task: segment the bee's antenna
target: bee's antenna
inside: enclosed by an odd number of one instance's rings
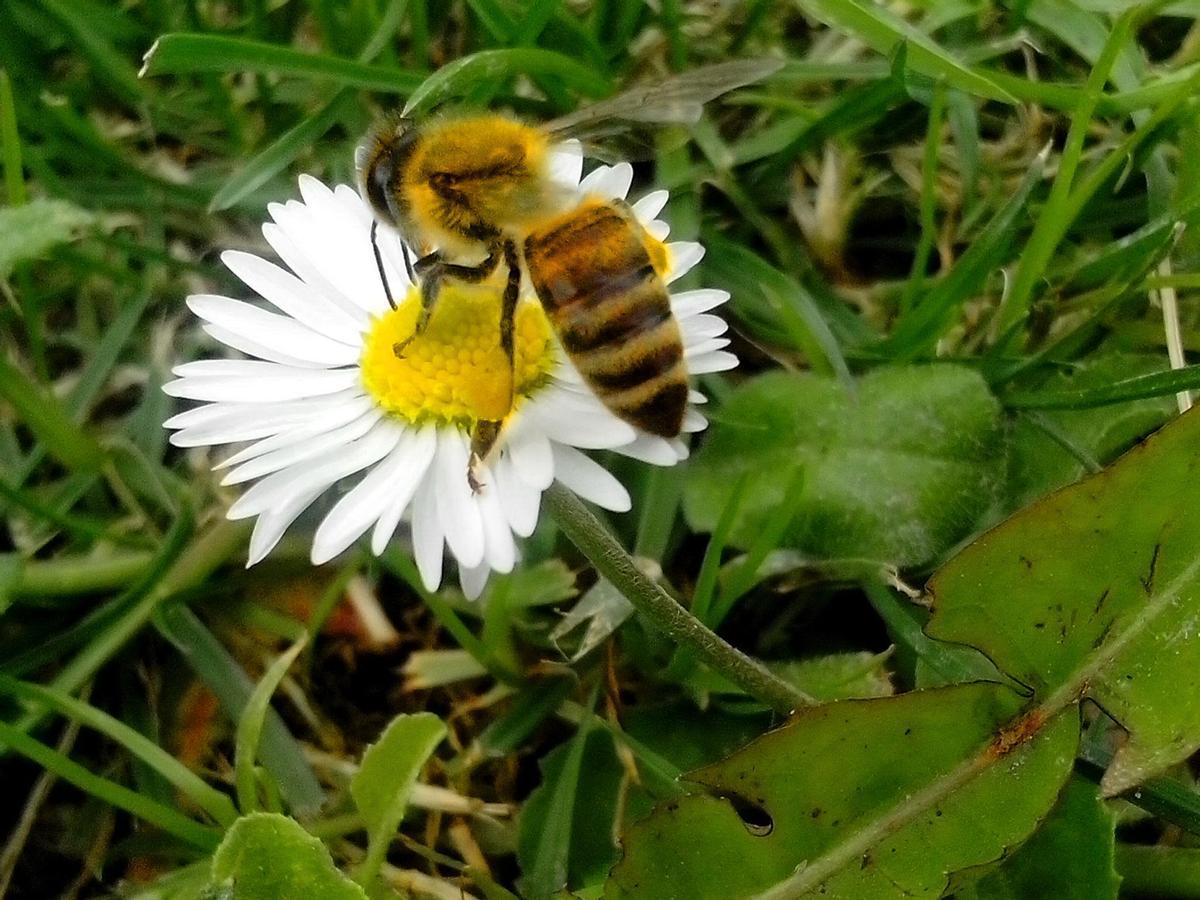
[[[393,311],[397,308],[391,292],[383,262],[377,236],[378,220],[372,222],[370,233],[373,251],[378,270],[388,303]],[[411,270],[408,259],[407,249],[405,246],[405,265]]]

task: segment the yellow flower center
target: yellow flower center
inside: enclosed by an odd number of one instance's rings
[[[420,292],[415,288],[392,310],[376,320],[366,338],[360,367],[365,388],[383,409],[412,423],[430,422],[471,426],[478,420],[501,421],[510,413],[511,403],[531,395],[546,382],[557,360],[549,323],[537,302],[520,302],[515,314],[513,384],[510,388],[509,366],[499,339],[500,294],[495,286],[443,283],[435,309],[423,334],[404,345],[400,358],[394,348],[413,335],[421,303]]]

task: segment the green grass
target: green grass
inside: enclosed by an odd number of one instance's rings
[[[238,4],[9,0],[0,19],[0,660],[0,895],[198,897],[214,868],[235,867],[244,822],[288,831],[279,871],[312,872],[350,897],[364,853],[387,888],[423,896],[550,897],[561,887],[598,897],[633,821],[697,788],[675,777],[726,756],[782,721],[767,707],[1007,677],[974,650],[925,635],[926,611],[903,597],[1000,519],[1111,462],[1176,415],[1176,392],[1200,390],[1200,156],[1200,25],[1190,4],[1073,0],[907,3],[905,17],[868,0],[702,4],[681,0],[464,0],[295,0]],[[450,589],[426,593],[401,535],[381,560],[356,551],[316,570],[307,562],[313,519],[304,517],[266,563],[245,571],[246,530],[222,519],[232,495],[210,471],[213,456],[169,448],[161,424],[176,408],[160,389],[173,365],[211,352],[182,300],[191,292],[245,294],[217,257],[228,247],[267,253],[257,231],[267,203],[295,197],[298,174],[352,183],[354,146],[374,118],[409,105],[422,112],[461,100],[547,120],[639,81],[745,55],[784,59],[777,75],[712,102],[696,125],[640,129],[635,192],[669,186],[673,237],[702,239],[709,253],[686,285],[727,287],[740,368],[701,380],[711,426],[674,471],[605,459],[634,495],[633,511],[604,522],[635,558],[601,559],[561,502],[548,503],[517,571],[490,584],[483,608]],[[1089,846],[1117,842],[1092,868],[1121,871],[1132,891],[1189,896],[1200,881],[1200,805],[1187,764],[1148,776],[1139,791],[1087,818]],[[366,749],[398,714],[428,710],[449,728],[419,780],[445,792],[415,796],[391,846],[368,834],[349,786]],[[599,571],[638,604],[678,599],[707,627],[771,671],[731,673],[706,631],[677,623],[665,638],[652,607],[624,620]],[[579,597],[615,619],[578,660],[550,633]],[[1076,771],[1097,783],[1119,739],[1091,710]],[[1075,823],[1051,819],[1024,857],[960,895],[983,897]],[[404,689],[412,652],[418,673],[448,674],[435,688]],[[1178,321],[1165,322],[1157,291],[1178,291]],[[1177,325],[1186,365],[1170,367],[1167,333]],[[508,815],[482,815],[478,803],[502,804]]]

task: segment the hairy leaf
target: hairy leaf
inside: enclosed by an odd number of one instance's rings
[[[746,548],[782,499],[789,473],[801,465],[805,471],[805,494],[785,541],[814,557],[825,559],[864,558],[906,567],[929,562],[969,533],[992,506],[1005,469],[1005,447],[998,404],[976,372],[950,365],[881,369],[860,379],[853,394],[832,379],[778,372],[759,377],[735,391],[724,406],[707,445],[697,457],[685,493],[685,511],[693,528],[712,531],[741,472],[754,471],[738,510],[729,542]]]
[[[7,278],[17,263],[38,258],[52,247],[71,239],[78,230],[91,223],[93,219],[91,214],[69,203],[59,200],[36,199],[22,206],[0,208],[0,279]]]
[[[233,900],[278,900],[289,897],[308,897],[326,900],[366,900],[367,894],[336,869],[328,851],[318,839],[310,835],[293,819],[274,813],[255,813],[235,821],[213,857],[210,889],[216,896]]]

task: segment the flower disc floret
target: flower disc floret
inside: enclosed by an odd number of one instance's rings
[[[435,310],[424,333],[412,340],[421,304],[420,291],[413,288],[397,308],[376,319],[365,338],[361,367],[364,386],[382,409],[410,424],[452,424],[468,427],[480,420],[501,421],[510,413],[510,399],[518,401],[532,396],[546,383],[556,363],[552,334],[544,313],[536,303],[523,302],[515,312],[513,378],[516,389],[510,389],[509,365],[500,344],[498,293],[494,286],[451,284],[442,287]],[[403,345],[402,355],[397,355],[396,346]]]

